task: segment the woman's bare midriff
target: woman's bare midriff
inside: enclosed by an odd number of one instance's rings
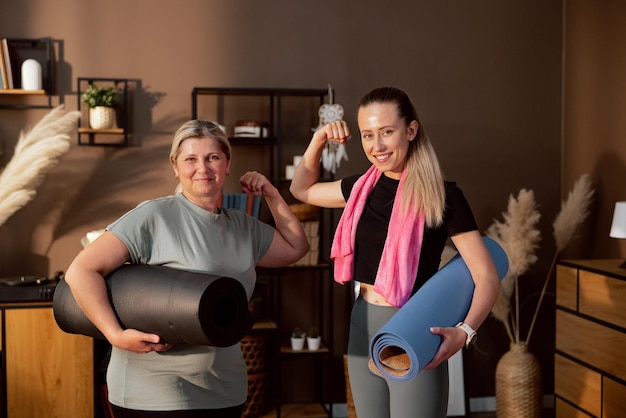
[[[374,290],[374,286],[369,284],[364,283],[360,283],[360,293],[365,301],[372,304],[384,306],[391,306],[382,295],[381,295]]]

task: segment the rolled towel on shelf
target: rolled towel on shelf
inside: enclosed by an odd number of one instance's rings
[[[441,337],[430,332],[431,326],[452,327],[465,318],[470,306],[474,290],[474,283],[470,272],[461,256],[457,254],[417,291],[377,333],[370,342],[370,371],[392,380],[405,381],[413,379],[434,356],[441,342]],[[501,281],[509,270],[508,258],[505,252],[497,242],[487,237],[482,237],[492,257],[498,272]]]
[[[240,341],[252,327],[254,317],[248,307],[247,297],[243,284],[232,278],[186,271],[162,266],[136,265],[127,264],[110,273],[106,278],[109,295],[113,308],[122,326],[156,334],[169,343],[216,346],[221,347],[230,346]],[[53,312],[58,326],[67,333],[80,334],[104,340],[103,335],[91,322],[79,307],[75,300],[67,283],[62,279],[56,287],[53,299]]]

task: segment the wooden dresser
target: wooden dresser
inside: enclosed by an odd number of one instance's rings
[[[626,417],[626,270],[617,267],[623,260],[601,260],[562,260],[557,267],[556,298],[555,413],[556,418],[585,418],[589,417],[606,418]]]
[[[24,302],[20,303],[0,303],[0,418],[90,418],[94,416],[94,380],[93,339],[84,336],[67,334],[59,329],[54,318],[51,302]]]

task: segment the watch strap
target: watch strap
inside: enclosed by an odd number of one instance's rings
[[[467,348],[477,334],[477,333],[472,327],[467,324],[463,322],[459,322],[455,327],[460,328],[467,334],[465,346]]]

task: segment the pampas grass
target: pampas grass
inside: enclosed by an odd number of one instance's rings
[[[53,109],[28,132],[20,131],[20,136],[13,156],[0,175],[0,227],[4,224],[9,217],[22,208],[35,197],[36,191],[46,174],[70,148],[69,133],[75,127],[81,112],[76,111],[64,112],[64,106],[61,105]]]
[[[594,193],[586,173],[576,182],[566,201],[562,203],[561,209],[553,223],[553,234],[555,242],[555,249],[526,338],[522,339],[520,335],[519,319],[520,315],[519,304],[519,279],[537,260],[535,253],[541,237],[536,225],[540,218],[533,192],[522,189],[519,193],[517,199],[510,195],[507,212],[503,213],[504,222],[494,221],[485,234],[500,243],[509,258],[509,271],[503,280],[500,294],[491,312],[494,317],[502,322],[511,342],[529,341],[550,279],[561,251],[566,247],[574,236],[578,227],[588,215],[590,204]],[[515,310],[512,309],[512,298],[515,303]]]
[[[507,212],[503,213],[503,222],[496,221],[488,228],[486,235],[499,243],[505,251],[509,259],[509,269],[502,281],[501,291],[492,310],[492,315],[502,322],[511,341],[519,341],[519,313],[518,280],[537,260],[535,252],[541,237],[540,233],[536,226],[541,216],[537,210],[537,205],[532,191],[522,189],[516,198],[509,196]],[[511,301],[515,295],[515,311],[512,310]]]

